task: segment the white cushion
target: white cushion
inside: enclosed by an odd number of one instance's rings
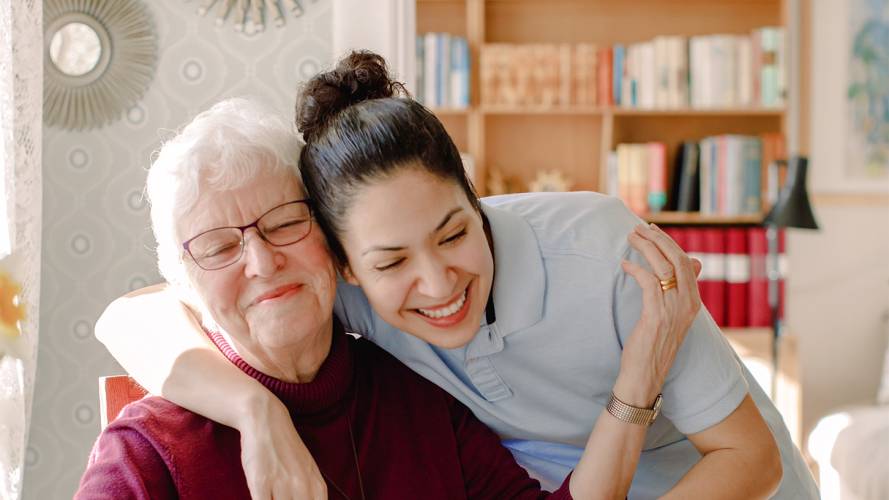
[[[889,404],[889,311],[884,316],[883,320],[885,329],[886,347],[883,364],[882,374],[877,397],[878,404]]]
[[[836,438],[831,455],[830,462],[839,475],[842,485],[853,493],[856,497],[864,499],[889,499],[889,406],[860,407],[849,412],[850,420],[848,425],[840,431]]]

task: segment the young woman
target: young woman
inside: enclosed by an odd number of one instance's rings
[[[617,200],[590,193],[519,195],[478,201],[464,173],[455,146],[438,120],[417,102],[399,96],[378,55],[352,54],[333,71],[314,78],[301,93],[296,119],[307,143],[300,157],[306,187],[315,205],[315,215],[347,282],[338,290],[337,313],[348,329],[362,334],[459,399],[503,438],[518,460],[547,486],[558,485],[581,457],[585,443],[598,460],[584,460],[594,470],[633,479],[631,498],[667,495],[747,498],[770,495],[781,480],[779,496],[816,498],[815,487],[776,410],[737,359],[698,300],[693,263],[660,229],[641,225]],[[292,479],[304,487],[315,480],[313,465],[271,397],[211,351],[193,320],[165,294],[143,294],[113,303],[97,325],[97,334],[136,379],[180,405],[241,430],[245,469],[254,486]],[[628,416],[649,416],[659,407],[662,414],[645,433]],[[663,305],[659,313],[642,312],[643,299]],[[216,395],[240,394],[241,401],[219,403]],[[277,461],[276,454],[302,457],[303,461]],[[281,462],[305,464],[296,470],[282,470]],[[634,335],[634,328],[658,335]],[[639,287],[632,278],[655,286]]]

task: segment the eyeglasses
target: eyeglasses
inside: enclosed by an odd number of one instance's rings
[[[259,236],[269,244],[278,247],[294,244],[305,238],[311,231],[311,211],[310,200],[305,199],[289,202],[272,208],[252,223],[247,225],[215,228],[201,233],[184,242],[182,246],[200,268],[210,271],[222,269],[235,263],[240,259],[244,251],[246,230],[255,227]]]

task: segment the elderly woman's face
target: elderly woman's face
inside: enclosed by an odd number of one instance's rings
[[[225,268],[209,271],[201,269],[186,257],[190,282],[216,322],[243,348],[264,350],[287,348],[306,340],[308,336],[329,332],[335,295],[336,274],[323,234],[313,223],[312,228],[306,237],[296,243],[279,247],[273,246],[259,237],[256,228],[246,229],[244,251],[238,261]],[[195,207],[180,220],[177,233],[182,241],[211,229],[250,224],[271,209],[284,203],[305,198],[301,185],[293,174],[265,171],[243,186],[231,191],[216,191],[204,188]]]

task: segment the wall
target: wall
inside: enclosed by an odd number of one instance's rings
[[[44,202],[42,294],[39,357],[30,441],[26,456],[24,499],[70,499],[79,481],[91,447],[99,431],[97,376],[124,373],[92,335],[93,323],[109,301],[128,291],[157,281],[147,209],[141,193],[151,152],[158,147],[160,139],[223,96],[254,95],[263,97],[288,115],[292,114],[296,84],[331,63],[331,0],[303,1],[306,11],[302,18],[287,18],[286,28],[267,27],[266,32],[252,37],[235,33],[231,24],[216,29],[213,19],[196,16],[197,3],[178,0],[145,1],[153,15],[159,38],[159,61],[156,75],[145,97],[118,122],[98,130],[78,134],[50,128],[44,129]]]
[[[811,95],[804,94],[806,109],[803,129],[808,132],[803,139],[804,149],[810,151],[811,167],[810,191],[813,195],[815,215],[821,228],[818,232],[789,230],[788,328],[798,336],[803,396],[803,430],[806,435],[822,416],[841,406],[873,400],[876,394],[883,354],[886,348],[887,326],[883,319],[889,307],[889,181],[850,188],[838,184],[847,159],[844,140],[846,128],[845,83],[847,24],[844,0],[804,0],[804,20],[809,31],[805,41],[811,49],[804,73]]]

